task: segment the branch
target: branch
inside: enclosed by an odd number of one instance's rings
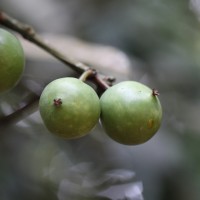
[[[26,24],[24,24],[18,21],[5,13],[1,11],[0,12],[0,24],[17,32],[20,34],[26,39],[40,47],[59,60],[70,67],[75,71],[79,73],[81,73],[89,68],[88,66],[84,65],[84,64],[69,58],[68,58],[64,55],[48,44],[43,41],[32,27]]]
[[[85,76],[85,72],[87,72],[93,69],[83,63],[77,61],[64,55],[60,52],[45,42],[39,36],[36,32],[31,26],[18,21],[2,11],[0,11],[0,24],[8,28],[17,32],[23,36],[26,40],[28,40],[41,48],[56,58],[75,71],[80,74],[84,74],[83,76]],[[7,123],[15,122],[19,121],[30,114],[34,111],[33,107],[38,104],[38,101],[39,97],[36,97],[38,98],[32,100],[32,101],[22,108],[21,108],[13,113],[0,119],[0,125],[6,122]],[[112,77],[107,77],[98,73],[95,73],[95,75],[91,77],[91,80],[99,86],[102,90],[106,90],[112,83],[115,79]]]
[[[9,124],[13,123],[17,123],[18,122],[24,118],[28,116],[37,110],[39,101],[39,96],[36,96],[33,98],[23,107],[14,112],[13,113],[1,118],[0,119],[0,128],[1,130],[3,126],[4,127]]]
[[[86,65],[85,64],[75,60],[76,59],[69,58],[65,55],[60,52],[53,47],[48,44],[41,38],[39,36],[36,32],[31,26],[18,21],[7,14],[1,11],[0,12],[0,24],[17,32],[23,36],[23,37],[41,48],[62,62],[68,66],[72,69],[80,74],[90,69],[90,67]],[[104,88],[101,89],[107,89],[110,84],[113,80],[111,82],[112,77],[108,77],[101,81],[98,80],[103,76],[99,76],[99,73],[97,73],[95,78],[97,85],[100,81],[100,83],[103,81],[105,83],[100,85],[100,86]]]
[[[86,70],[84,73],[83,71],[82,75],[78,78],[84,82],[88,79],[88,78],[93,77],[96,75],[96,70],[88,69],[90,70]]]

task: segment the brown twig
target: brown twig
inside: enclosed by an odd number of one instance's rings
[[[23,36],[26,39],[35,44],[62,62],[67,65],[75,71],[79,73],[82,73],[89,68],[89,67],[84,64],[74,60],[67,57],[57,50],[48,44],[41,38],[39,36],[34,29],[30,26],[26,24],[24,24],[18,21],[5,13],[1,11],[0,12],[0,24],[17,32]]]
[[[96,70],[92,69],[90,69],[86,70],[84,73],[83,71],[82,75],[78,78],[84,82],[89,78],[92,77],[96,76],[97,73]]]
[[[30,100],[25,106],[20,108],[16,111],[4,117],[0,118],[0,130],[2,126],[3,127],[4,127],[8,124],[12,123],[16,123],[20,121],[22,119],[28,116],[37,110],[38,106],[39,98],[39,96],[36,96]]]

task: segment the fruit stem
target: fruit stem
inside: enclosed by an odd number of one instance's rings
[[[89,69],[85,71],[84,71],[79,78],[80,81],[81,79],[84,83],[88,78],[95,76],[97,73],[95,69]]]
[[[152,89],[152,95],[155,96],[159,96],[159,93],[157,89]]]
[[[104,90],[108,89],[111,85],[111,84],[108,80],[107,82],[100,76],[102,75],[96,74],[98,75],[94,76],[94,79],[97,84]]]

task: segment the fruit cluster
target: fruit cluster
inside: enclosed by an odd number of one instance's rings
[[[93,129],[100,119],[100,122],[108,136],[119,143],[129,145],[135,145],[143,143],[149,140],[156,133],[160,126],[162,118],[162,108],[158,96],[158,92],[138,82],[132,81],[125,81],[110,87],[99,97],[93,88],[80,79],[69,77],[65,77],[53,81],[44,88],[39,101],[39,108],[42,119],[45,125],[49,131],[58,136],[67,139],[71,139],[81,137],[87,134]],[[22,48],[17,38],[8,32],[0,28],[0,92],[6,91],[16,85],[22,74],[24,65],[24,56]]]

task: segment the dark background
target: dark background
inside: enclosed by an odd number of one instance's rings
[[[200,81],[200,34],[199,13],[200,5],[198,0],[183,0],[179,1],[167,0],[106,0],[56,0],[19,0],[11,1],[1,0],[1,9],[21,21],[30,24],[53,46],[60,49],[63,53],[74,57],[93,66],[103,73],[115,76],[118,82],[122,80],[134,80],[139,81],[159,90],[160,98],[163,108],[163,122],[159,131],[151,140],[144,144],[136,146],[125,146],[117,143],[108,138],[99,125],[86,137],[70,141],[65,141],[50,134],[43,125],[38,110],[16,124],[12,124],[0,131],[0,200],[46,199],[51,200],[107,199],[160,200],[200,200],[200,130],[199,115],[200,105],[199,101],[200,93],[199,89]],[[39,94],[47,83],[56,78],[66,76],[76,76],[74,72],[55,59],[24,41],[21,38],[26,56],[26,69],[22,79],[16,88],[0,96],[0,110],[1,116],[10,113],[18,108],[20,102],[29,97],[30,94]]]

